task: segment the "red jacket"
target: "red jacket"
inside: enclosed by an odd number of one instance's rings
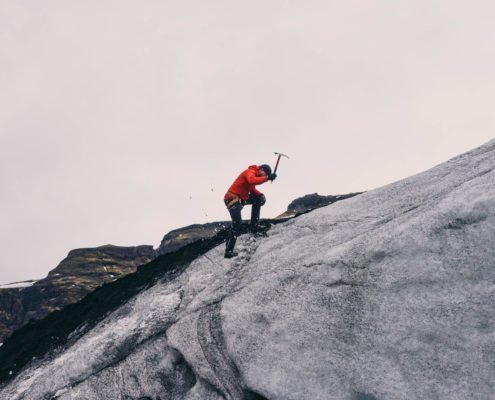
[[[257,190],[255,186],[263,183],[269,180],[267,176],[256,176],[260,169],[257,165],[251,165],[248,169],[241,173],[228,190],[224,198],[226,200],[234,197],[232,193],[240,197],[241,199],[246,200],[248,199],[250,192],[258,196],[263,194]]]

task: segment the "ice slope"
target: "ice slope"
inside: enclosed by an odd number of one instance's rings
[[[242,256],[229,260],[223,259],[223,245],[192,262],[181,276],[170,282],[160,282],[133,298],[69,347],[48,359],[35,361],[0,391],[1,399],[267,399],[347,399],[351,400],[394,399],[494,399],[495,378],[495,140],[423,173],[318,210],[272,228],[266,238],[241,237],[238,245]]]

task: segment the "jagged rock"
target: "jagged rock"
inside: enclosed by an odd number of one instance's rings
[[[296,199],[290,203],[287,210],[276,218],[289,218],[299,214],[305,213],[309,211],[329,205],[334,203],[338,201],[353,197],[362,193],[363,192],[358,192],[342,195],[330,195],[324,196],[317,194],[319,193],[309,194],[304,196]]]
[[[138,266],[150,261],[156,257],[156,253],[151,246],[123,247],[106,245],[95,248],[78,249],[70,251],[67,257],[43,279],[27,287],[15,288],[0,288],[0,342],[10,335],[13,331],[23,326],[31,320],[41,319],[51,312],[58,310],[69,304],[75,303],[98,287],[106,283],[114,281],[130,273],[135,272]]]
[[[157,248],[157,253],[161,255],[173,252],[188,244],[192,243],[199,240],[209,239],[215,236],[220,231],[230,226],[230,222],[225,221],[223,222],[217,222],[202,224],[195,224],[191,225],[171,231],[164,236],[158,249]]]
[[[162,256],[115,283],[104,286],[75,305],[19,331],[0,348],[0,377],[5,382],[10,367],[16,377],[0,389],[0,397],[11,400],[52,399],[64,400],[84,398],[88,400],[133,398],[208,399],[360,400],[369,399],[491,399],[494,392],[493,333],[495,329],[495,301],[493,295],[495,251],[495,140],[423,173],[278,224],[263,237],[244,235],[238,241],[239,258],[223,259],[222,232],[210,240],[199,241]],[[25,353],[35,332],[44,352]],[[27,357],[38,357],[26,367]],[[25,368],[17,373],[22,358]],[[63,324],[73,317],[70,327]]]
[[[1,342],[12,333],[13,329],[12,327],[20,325],[22,321],[22,305],[19,294],[22,290],[22,288],[4,288],[0,290],[0,342]]]

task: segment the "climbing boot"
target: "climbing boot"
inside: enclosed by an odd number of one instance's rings
[[[225,258],[230,259],[228,258],[232,258],[238,256],[238,253],[234,251],[226,251],[224,257]]]
[[[225,258],[231,258],[237,256],[237,254],[234,250],[235,245],[237,238],[237,237],[233,230],[231,230],[227,238],[226,243]]]

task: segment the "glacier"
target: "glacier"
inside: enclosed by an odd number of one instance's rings
[[[238,239],[238,258],[223,259],[224,244],[216,247],[189,263],[174,279],[162,279],[147,287],[71,343],[30,363],[0,389],[1,399],[19,400],[58,399],[154,399],[277,399],[284,400],[491,399],[495,394],[495,140],[422,173],[314,211],[270,228],[265,238],[245,234]]]

